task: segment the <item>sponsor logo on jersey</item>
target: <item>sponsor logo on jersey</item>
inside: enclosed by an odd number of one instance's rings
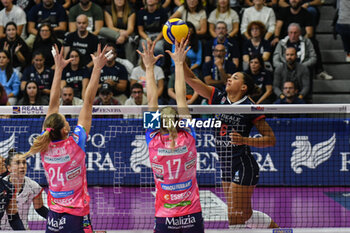
[[[185,226],[187,225],[196,223],[196,220],[194,216],[193,216],[187,215],[189,216],[173,217],[167,217],[166,220],[166,225],[171,226]]]
[[[191,195],[191,191],[187,191],[185,192],[184,192],[176,194],[166,194],[164,195],[164,199],[169,200],[175,201],[176,200],[182,200],[187,198]]]
[[[73,200],[73,198],[69,198],[55,199],[54,197],[53,201],[56,205],[57,204],[64,206],[67,206],[71,204],[72,204]]]
[[[71,180],[77,177],[81,174],[81,167],[79,167],[81,166],[77,167],[67,172],[66,171],[66,176],[67,180]]]
[[[191,186],[192,188],[192,180],[188,180],[188,181],[180,183],[170,184],[161,184],[161,188],[164,190],[169,191],[182,191],[190,188]]]
[[[196,158],[193,159],[185,163],[185,169],[186,171],[194,167],[195,167],[196,162]]]
[[[164,174],[164,169],[163,165],[152,163],[152,168],[154,171],[154,172],[162,174]]]
[[[51,189],[49,190],[52,197],[57,198],[64,198],[74,194],[74,190],[66,191],[57,191],[59,192],[53,191]]]
[[[48,227],[50,227],[55,229],[59,229],[59,227],[66,224],[66,219],[67,218],[63,217],[58,220],[55,219],[50,217],[51,216],[48,216],[47,223]],[[57,230],[52,230],[55,231]]]
[[[161,181],[164,181],[164,176],[160,174],[156,173],[153,174],[155,174],[155,178]]]
[[[69,162],[71,160],[69,155],[65,155],[65,156],[54,157],[50,156],[46,156],[44,157],[44,161],[49,164],[59,164]]]
[[[159,148],[158,151],[158,155],[164,156],[175,155],[179,155],[184,154],[188,152],[187,146],[184,146],[174,149]]]

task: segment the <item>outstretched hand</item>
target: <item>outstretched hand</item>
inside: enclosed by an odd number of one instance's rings
[[[146,68],[149,67],[154,66],[158,59],[164,56],[162,55],[154,56],[154,52],[155,42],[151,43],[153,42],[149,40],[147,40],[147,48],[143,42],[142,46],[143,48],[143,52],[140,52],[138,49],[137,51],[142,58],[144,64]]]
[[[181,62],[185,62],[186,57],[187,53],[191,47],[190,46],[187,47],[189,42],[188,37],[186,40],[182,39],[180,43],[176,41],[175,42],[175,51],[173,52],[166,50],[166,52],[170,55],[174,62],[174,63]],[[186,50],[186,46],[187,48]]]
[[[106,50],[107,46],[105,46],[101,53],[101,44],[98,44],[97,53],[97,55],[96,56],[92,54],[91,55],[92,60],[94,65],[94,69],[96,66],[96,69],[102,69],[105,65],[107,62],[108,53],[106,56]]]
[[[63,47],[62,45],[60,52],[56,43],[52,48],[52,50],[51,50],[55,63],[55,68],[58,69],[62,69],[62,70],[74,59],[72,58],[68,59],[64,59],[63,52]]]

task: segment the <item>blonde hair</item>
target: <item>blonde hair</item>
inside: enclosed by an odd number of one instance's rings
[[[218,17],[219,19],[220,11],[221,10],[219,5],[217,0],[217,5],[216,14],[215,14],[217,19]],[[231,13],[230,8],[231,10],[230,5],[230,1],[228,0],[227,3],[227,7],[226,5],[228,14],[230,16]]]
[[[128,0],[124,0],[125,2],[124,1],[123,11],[123,15],[122,20],[124,25],[127,25],[128,19],[129,13],[130,15],[131,9]],[[112,0],[111,5],[112,20],[115,27],[116,25],[117,27],[118,20],[116,6],[114,2],[114,0]]]
[[[169,135],[171,140],[171,148],[174,149],[175,147],[175,139],[176,139],[178,134],[177,129],[175,126],[175,123],[178,118],[177,116],[178,114],[176,110],[174,108],[170,107],[166,107],[161,110],[161,120],[162,124],[164,121],[168,127],[165,129],[169,131]]]
[[[54,113],[49,116],[48,116],[44,122],[43,126],[45,130],[45,132],[41,135],[35,138],[33,144],[30,149],[29,151],[24,154],[25,156],[29,155],[33,155],[39,152],[42,152],[47,150],[49,145],[52,141],[60,140],[62,139],[61,130],[64,127],[65,123],[64,118],[61,114],[57,113]]]

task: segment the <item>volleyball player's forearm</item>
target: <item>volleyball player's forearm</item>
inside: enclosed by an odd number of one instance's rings
[[[101,69],[103,68],[99,69],[94,67],[94,69],[93,69],[90,82],[86,90],[85,96],[85,100],[84,101],[92,105],[96,95],[99,84],[99,78],[101,73]]]
[[[157,108],[158,106],[158,99],[157,90],[157,86],[155,82],[154,75],[154,65],[150,66],[147,66],[146,69],[146,86],[147,94],[148,106],[152,108],[152,107]]]
[[[182,103],[186,103],[186,89],[184,77],[183,62],[176,62],[175,65],[175,89],[176,99],[177,101],[181,101]]]
[[[274,136],[262,136],[264,137],[257,138],[243,137],[243,144],[250,146],[259,148],[270,147],[275,145],[276,140]]]
[[[59,106],[60,94],[60,89],[61,79],[63,71],[63,69],[61,68],[56,68],[55,70],[53,82],[51,88],[52,86],[50,93],[50,107]]]

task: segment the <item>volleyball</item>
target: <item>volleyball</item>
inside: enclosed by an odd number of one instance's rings
[[[178,18],[172,18],[174,19],[170,19],[164,24],[163,29],[163,36],[166,41],[171,44],[175,44],[175,40],[179,42],[181,42],[182,38],[186,38],[189,30],[187,24],[182,20]]]

